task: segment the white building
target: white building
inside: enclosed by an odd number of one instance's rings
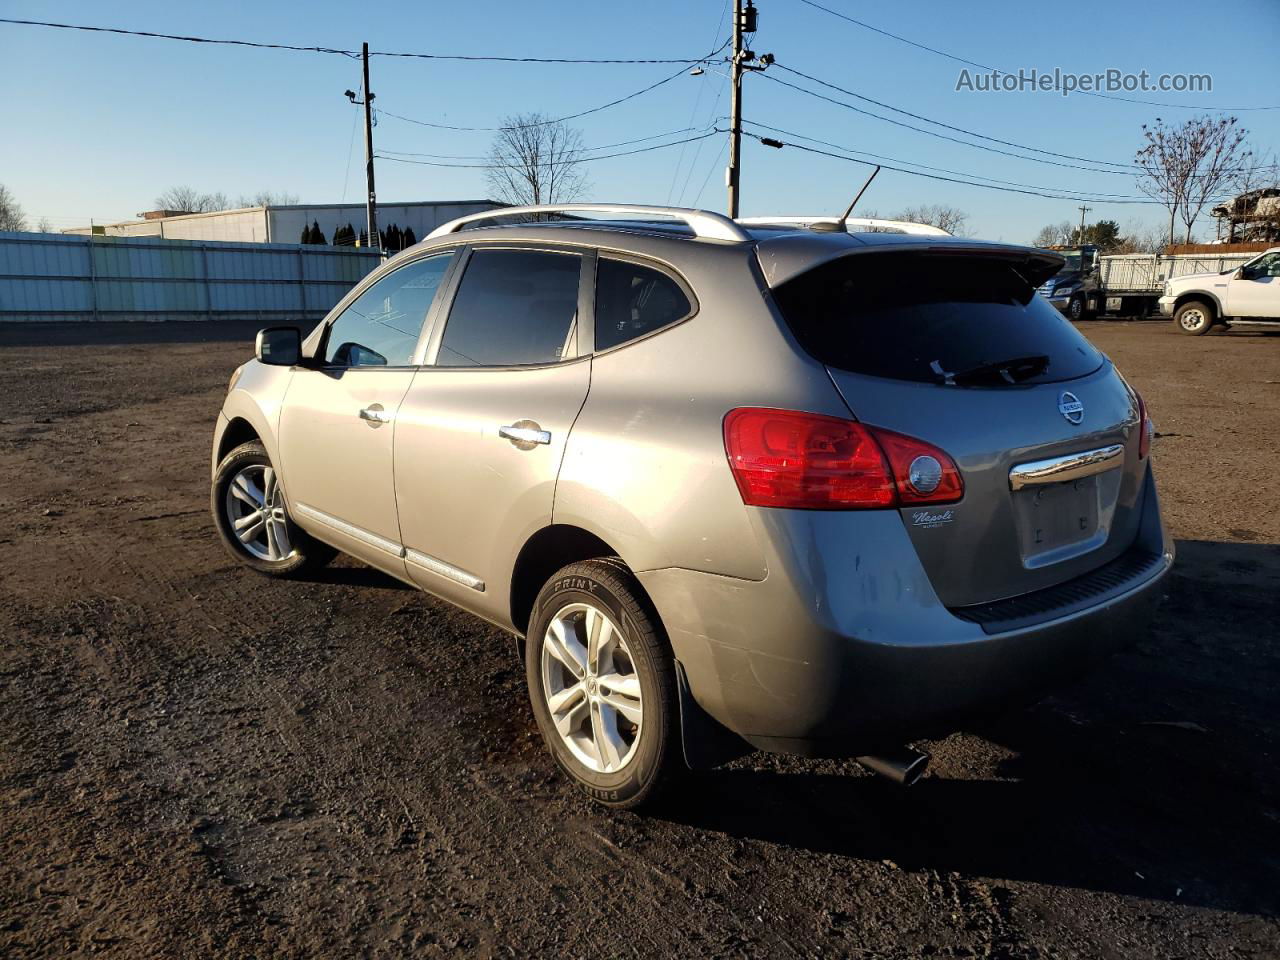
[[[317,223],[326,240],[331,241],[338,227],[350,224],[358,235],[366,226],[366,210],[364,204],[300,205],[262,206],[205,213],[185,214],[168,211],[155,211],[138,215],[141,219],[63,230],[67,234],[96,234],[131,237],[152,236],[170,239],[244,242],[298,243],[303,229]],[[455,218],[504,206],[491,200],[466,200],[462,201],[430,201],[377,204],[377,218],[380,231],[396,224],[402,231],[411,228],[419,241],[436,227]]]

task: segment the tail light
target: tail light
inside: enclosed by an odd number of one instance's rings
[[[964,484],[955,463],[946,453],[923,441],[849,420],[808,413],[764,408],[738,408],[730,412],[724,420],[724,439],[727,457],[745,504],[756,506],[813,509],[853,509],[886,508],[900,504],[945,503],[961,499]]]
[[[1139,412],[1139,427],[1140,431],[1139,442],[1139,459],[1145,459],[1149,456],[1150,444],[1154,434],[1154,425],[1150,417],[1144,401],[1135,390],[1135,395],[1137,399]]]

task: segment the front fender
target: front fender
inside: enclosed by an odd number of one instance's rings
[[[292,375],[292,368],[266,365],[251,360],[245,366],[235,386],[225,398],[215,433],[213,451],[213,470],[216,471],[218,461],[225,452],[221,450],[227,430],[238,421],[247,423],[263,444],[273,464],[280,465],[278,434],[280,412]]]
[[[1225,316],[1225,305],[1218,295],[1207,289],[1197,288],[1181,292],[1174,292],[1175,299],[1173,309],[1175,311],[1189,300],[1197,299],[1209,301],[1214,307],[1216,313],[1219,318]]]

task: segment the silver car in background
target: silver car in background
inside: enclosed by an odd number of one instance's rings
[[[1143,403],[1106,358],[1034,292],[1062,263],[1047,251],[938,236],[845,231],[843,223],[739,223],[702,210],[573,205],[491,212],[450,223],[369,275],[304,340],[290,327],[262,331],[254,358],[235,372],[213,436],[212,514],[231,554],[262,574],[295,575],[341,551],[470,611],[519,637],[535,720],[560,767],[589,794],[612,806],[639,805],[682,768],[711,766],[754,748],[816,756],[849,756],[903,781],[919,776],[924,760],[902,744],[948,731],[977,712],[1030,700],[1144,631],[1174,554],[1161,517],[1149,456],[1151,428]]]

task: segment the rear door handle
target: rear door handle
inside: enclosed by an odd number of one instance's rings
[[[382,424],[391,422],[393,418],[393,414],[385,410],[382,405],[378,403],[374,403],[367,407],[360,410],[358,416],[363,420],[369,423],[371,427],[376,427]]]
[[[536,422],[529,420],[520,420],[511,425],[503,425],[498,428],[499,436],[508,440],[521,449],[532,449],[533,446],[551,444],[551,433],[541,429]]]

